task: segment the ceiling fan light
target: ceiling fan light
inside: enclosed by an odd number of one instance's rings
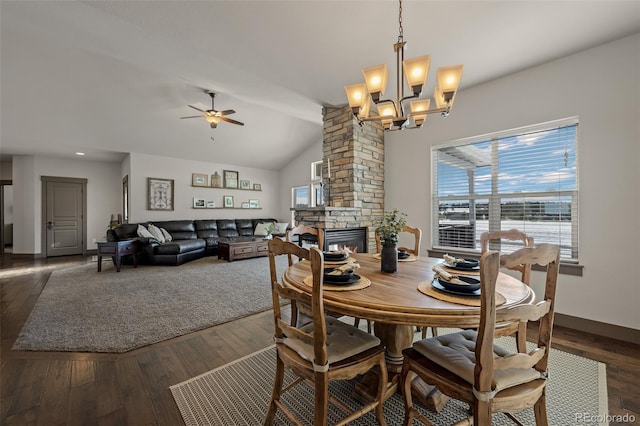
[[[221,121],[219,117],[214,115],[210,115],[208,114],[204,116],[206,121],[211,124],[211,123],[215,123],[216,124],[220,122]]]
[[[414,95],[419,96],[426,82],[430,66],[430,55],[426,55],[420,57],[404,60],[403,61],[403,66],[407,83],[413,92]]]
[[[386,64],[383,64],[366,68],[365,67],[362,71],[367,88],[374,102],[377,103],[384,94],[388,79],[388,69]]]

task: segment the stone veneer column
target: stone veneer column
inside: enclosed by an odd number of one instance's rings
[[[323,155],[324,159],[323,176],[326,176],[328,157],[331,167],[330,205],[326,207],[325,228],[368,227],[368,252],[375,252],[375,228],[382,219],[384,212],[384,130],[379,122],[367,122],[360,126],[348,105],[341,107],[323,107]]]

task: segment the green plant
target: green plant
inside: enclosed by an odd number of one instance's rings
[[[276,224],[272,222],[266,227],[267,236],[272,235],[276,229]]]
[[[393,209],[395,210],[385,212],[383,219],[375,231],[380,238],[382,244],[397,244],[398,240],[398,233],[403,229],[407,222],[406,219],[407,215],[398,211],[398,209]]]

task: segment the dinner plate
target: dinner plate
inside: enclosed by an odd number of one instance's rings
[[[444,266],[451,269],[465,271],[479,271],[480,268],[478,262],[472,259],[465,259],[465,263],[461,263],[459,262],[455,265],[450,264],[445,261],[443,261]]]
[[[481,288],[480,280],[473,278],[465,276],[458,276],[458,280],[468,284],[461,284],[444,280],[442,277],[437,277],[438,282],[444,287],[449,290],[464,292],[470,293]]]
[[[352,274],[348,280],[336,280],[336,281],[329,279],[325,274],[324,280],[324,284],[339,285],[347,285],[356,283],[360,281],[360,276],[356,274]]]
[[[473,291],[466,291],[454,290],[447,288],[436,278],[431,283],[433,287],[441,291],[452,294],[466,296],[480,296],[480,292],[481,290],[479,288]]]
[[[411,254],[405,251],[398,251],[398,259],[406,259],[410,257],[411,255]]]
[[[324,273],[324,281],[341,282],[347,281],[351,279],[353,276],[353,272],[347,273],[348,274],[336,275],[332,275],[328,274],[333,271],[335,269],[333,268],[325,268]]]
[[[342,261],[347,259],[348,257],[349,256],[345,253],[341,253],[325,252],[323,253],[324,257],[324,261]]]

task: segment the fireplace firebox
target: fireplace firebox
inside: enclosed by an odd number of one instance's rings
[[[340,249],[346,246],[353,251],[359,253],[367,253],[367,227],[361,227],[357,228],[324,229],[324,249],[328,251]]]

